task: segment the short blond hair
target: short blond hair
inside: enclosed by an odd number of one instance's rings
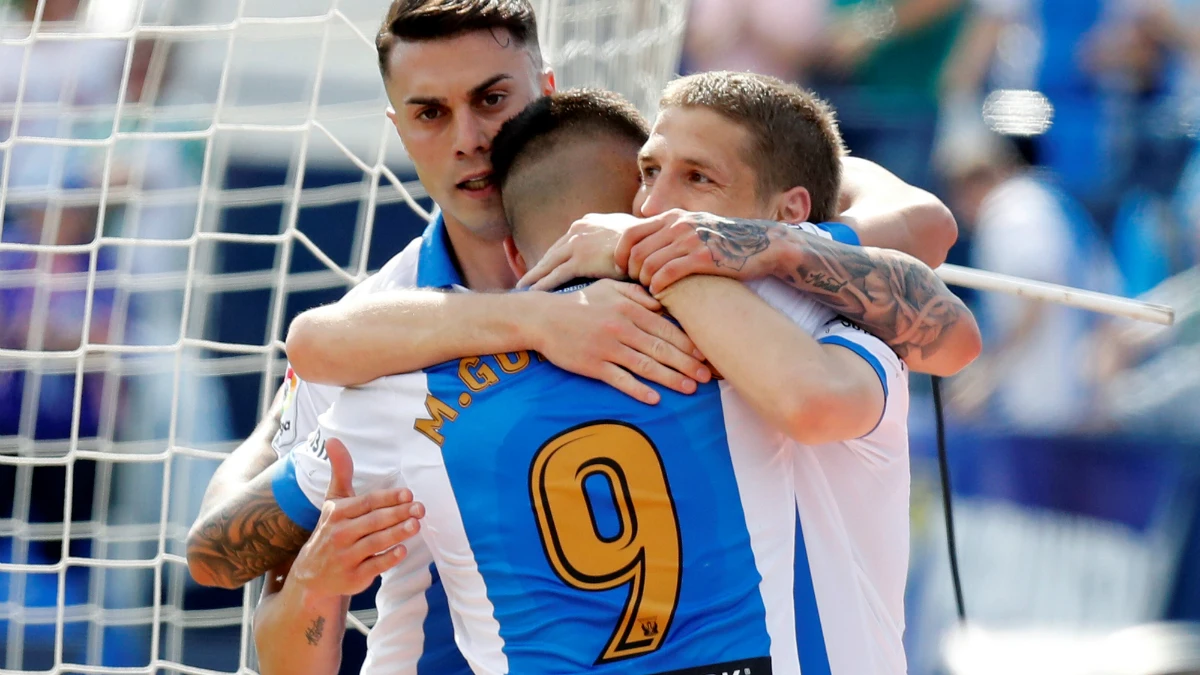
[[[660,102],[660,109],[693,107],[709,109],[742,126],[751,136],[749,147],[743,149],[747,163],[757,171],[758,192],[762,198],[800,186],[809,190],[812,203],[809,220],[817,223],[836,218],[841,176],[841,159],[844,147],[831,106],[811,92],[769,76],[740,72],[716,71],[692,75],[675,80],[667,86]]]

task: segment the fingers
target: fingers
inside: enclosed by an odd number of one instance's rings
[[[688,248],[680,242],[672,242],[650,254],[641,265],[638,279],[640,284],[645,287],[649,286],[655,274],[665,265],[673,260],[687,257],[689,253]]]
[[[676,282],[693,274],[702,273],[704,264],[689,256],[682,258],[677,258],[668,262],[654,273],[648,286],[651,294],[657,295]]]
[[[614,254],[614,260],[618,267],[625,269],[630,276],[635,276],[635,271],[629,267],[632,250],[647,237],[662,229],[664,225],[663,218],[655,217],[646,220],[625,230],[618,241]]]
[[[661,303],[647,292],[646,289],[639,285],[630,283],[619,283],[614,287],[624,296],[636,302],[646,309],[652,312],[657,312],[662,310]]]
[[[353,482],[354,466],[350,453],[340,439],[330,438],[325,441],[324,446],[330,463],[331,475],[330,480],[326,493],[326,499],[339,499],[354,496]]]
[[[389,549],[409,539],[419,531],[420,523],[417,518],[405,518],[393,523],[389,526],[374,531],[358,540],[348,551],[355,559],[361,560]]]
[[[631,249],[628,265],[628,273],[631,278],[640,279],[644,265],[648,258],[656,252],[669,246],[675,240],[675,234],[671,228],[663,227],[644,238]]]
[[[326,508],[330,509],[329,521],[348,520],[360,517],[370,512],[410,503],[413,499],[412,492],[405,488],[374,490],[363,495],[359,496],[335,500],[326,503]]]
[[[402,545],[398,545],[382,554],[372,556],[364,561],[355,572],[356,576],[360,579],[360,585],[365,588],[378,576],[395,566],[405,559],[407,555],[407,549]]]
[[[539,291],[553,291],[576,276],[572,266],[565,264],[556,267],[549,271],[531,286],[530,290]],[[523,284],[528,275],[522,278]]]
[[[602,363],[596,378],[639,401],[652,405],[657,404],[661,397],[653,388],[638,380],[628,371],[610,362]]]
[[[640,331],[631,341],[630,346],[662,365],[675,374],[670,381],[639,372],[638,374],[682,393],[693,393],[695,389],[694,382],[708,382],[711,378],[711,372],[703,363],[699,357],[700,353],[683,330],[664,317],[654,314],[648,314],[635,319],[635,324]],[[677,381],[675,377],[686,379],[687,383]]]
[[[535,266],[529,270],[517,283],[517,288],[525,288],[533,286],[549,274],[559,271],[564,263],[571,258],[571,247],[559,239],[549,250]],[[546,284],[539,284],[533,290],[551,290],[559,284],[546,288]],[[560,277],[566,271],[558,273]]]
[[[647,355],[642,349],[653,352],[654,348],[649,344],[654,340],[642,333],[640,338],[630,341],[638,344],[640,348],[629,347],[616,357],[615,362],[619,365],[644,379],[664,386],[684,394],[691,394],[695,392],[697,387],[696,381],[664,365],[653,357]]]

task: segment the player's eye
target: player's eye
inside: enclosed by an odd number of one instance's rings
[[[482,99],[483,107],[493,107],[497,106],[507,98],[506,94],[499,92],[492,92],[485,95]]]
[[[689,174],[689,180],[694,183],[707,184],[713,182],[707,176],[697,171],[694,171]]]
[[[427,121],[431,121],[437,119],[442,116],[442,112],[438,108],[422,108],[417,114],[417,119]]]
[[[640,169],[640,179],[643,184],[651,183],[658,175],[660,171],[658,167],[647,166]]]

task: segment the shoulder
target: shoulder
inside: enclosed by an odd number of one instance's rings
[[[377,272],[373,274],[349,292],[346,297],[372,293],[400,288],[411,288],[416,286],[417,280],[417,271],[422,241],[422,237],[417,237],[411,242],[399,253],[394,256]]]

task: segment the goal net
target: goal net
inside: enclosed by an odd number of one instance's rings
[[[417,236],[434,211],[384,114],[386,106],[372,41],[388,0],[0,0],[0,672],[237,672],[255,668],[249,625],[256,589],[227,592],[199,588],[188,579],[184,539],[215,465],[248,434],[271,400],[286,368],[281,343],[289,317],[308,307],[333,300]],[[649,114],[663,85],[676,72],[687,0],[536,0],[543,46],[562,86],[597,85],[621,91]],[[371,624],[369,603],[355,623],[362,631]]]

